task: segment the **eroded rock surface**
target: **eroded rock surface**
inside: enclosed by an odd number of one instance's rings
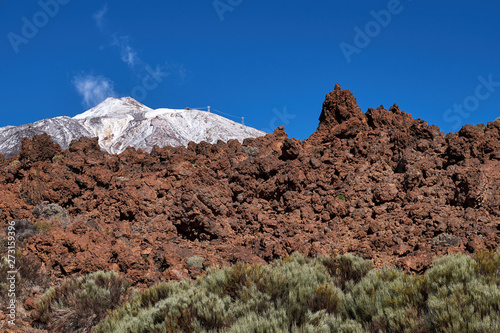
[[[36,225],[54,223],[51,227],[25,240],[24,252],[35,254],[54,277],[61,277],[101,270],[117,270],[136,284],[151,284],[161,279],[179,279],[198,276],[207,266],[225,265],[239,261],[262,262],[284,257],[296,251],[312,255],[350,252],[375,261],[376,265],[393,264],[410,271],[422,271],[429,266],[433,257],[450,253],[497,249],[500,241],[500,122],[494,121],[484,127],[464,126],[459,132],[445,135],[437,128],[400,110],[396,104],[388,110],[381,107],[362,112],[351,92],[337,87],[326,96],[317,131],[304,142],[289,138],[282,127],[264,137],[211,145],[204,142],[183,147],[155,148],[150,154],[131,148],[116,156],[100,151],[97,140],[84,138],[72,142],[68,150],[62,151],[45,137],[24,140],[21,156],[0,161],[0,219],[3,224],[12,219],[30,221]],[[63,208],[69,219],[69,223],[43,217],[44,208],[57,211],[56,206]]]

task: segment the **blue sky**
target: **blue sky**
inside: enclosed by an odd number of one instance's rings
[[[362,110],[383,105],[388,108],[395,102],[405,111],[440,127],[445,133],[458,130],[464,124],[486,123],[500,116],[500,1],[486,0],[478,2],[409,0],[365,1],[197,0],[99,1],[57,0],[25,1],[0,0],[0,91],[1,109],[0,126],[18,125],[60,115],[73,116],[88,109],[106,97],[132,96],[151,108],[167,107],[176,108],[209,106],[232,116],[228,118],[238,121],[243,116],[246,124],[268,131],[283,124],[289,136],[304,139],[315,131],[325,95],[337,82],[354,93]]]

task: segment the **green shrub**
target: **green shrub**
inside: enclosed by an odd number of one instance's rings
[[[360,323],[350,319],[343,319],[339,317],[333,316],[328,316],[322,318],[318,323],[311,325],[312,324],[307,324],[300,328],[293,328],[291,332],[310,333],[362,333],[367,332]]]
[[[200,269],[204,268],[203,267],[203,262],[206,260],[203,258],[195,255],[190,257],[186,260],[188,267],[194,267]]]
[[[320,332],[497,332],[500,325],[499,255],[491,252],[477,253],[475,260],[463,254],[434,260],[433,267],[423,275],[410,275],[393,268],[373,269],[370,261],[350,255],[309,259],[297,254],[269,265],[239,263],[233,266],[220,269],[211,268],[195,281],[183,281],[179,283],[162,283],[141,292],[135,292],[128,303],[111,312],[93,331],[98,333],[111,332],[290,332],[298,333]]]
[[[314,312],[325,310],[326,312],[331,314],[340,312],[341,304],[343,300],[343,295],[341,290],[332,284],[322,284],[317,286],[315,292],[309,299],[307,303],[308,308]]]
[[[263,313],[250,312],[238,319],[230,328],[229,332],[234,333],[246,332],[251,333],[283,332],[289,332],[290,328],[290,321],[284,309],[277,310],[276,308],[272,307]]]
[[[317,288],[321,285],[329,284],[333,292],[337,292],[334,281],[328,272],[325,266],[316,261],[307,260],[301,255],[294,255],[291,261],[286,263],[278,261],[272,267],[268,268],[275,277],[274,280],[283,279],[286,283],[283,287],[279,286],[273,286],[273,293],[277,293],[281,288],[285,288],[277,300],[277,305],[283,306],[294,322],[300,324],[304,321],[308,310],[307,305],[315,297]],[[340,290],[337,291],[341,294]]]
[[[330,275],[337,278],[341,288],[345,290],[348,282],[355,283],[359,282],[372,268],[373,264],[371,261],[349,254],[339,255],[335,258],[330,257],[323,257],[318,260],[327,268]]]
[[[265,332],[271,329],[278,331],[283,330],[288,332],[291,327],[300,327],[306,324],[310,325],[315,313],[319,313],[320,318],[327,316],[327,312],[338,312],[343,295],[340,289],[335,286],[334,280],[328,273],[327,269],[319,261],[306,259],[301,255],[293,255],[289,260],[275,262],[271,265],[253,265],[240,263],[223,269],[211,269],[194,282],[185,281],[180,283],[162,284],[133,297],[127,305],[115,311],[102,323],[96,328],[96,332],[141,332],[142,327],[146,327],[164,332],[200,332],[204,330],[219,330],[230,329],[236,333],[238,327],[247,327],[249,332]],[[272,320],[262,314],[273,313]],[[162,297],[157,296],[160,289]]]
[[[434,265],[426,274],[432,288],[428,301],[428,320],[433,330],[447,332],[498,332],[500,325],[500,294],[498,272],[499,267],[493,267],[498,261],[498,255],[493,253],[479,253],[475,260],[465,255],[455,255],[445,257],[435,260]]]
[[[344,305],[347,316],[359,322],[375,331],[390,332],[417,332],[421,326],[425,325],[422,321],[422,317],[425,307],[427,284],[425,277],[421,277],[410,275],[406,275],[398,270],[385,268],[381,270],[373,270],[357,284],[353,287],[352,292],[346,295],[346,299]]]
[[[440,288],[458,283],[466,284],[476,277],[477,263],[469,256],[462,254],[454,255],[447,256],[434,260],[433,266],[426,274],[428,277],[430,285],[433,291],[438,291]]]
[[[435,330],[446,332],[497,332],[500,325],[500,289],[495,285],[490,285],[482,283],[478,280],[474,280],[466,284],[456,284],[449,286],[445,286],[436,293],[429,296],[428,306],[430,322]]]
[[[36,303],[33,319],[43,327],[52,332],[85,332],[98,323],[105,317],[108,311],[113,309],[120,304],[128,289],[128,282],[123,278],[119,276],[116,272],[111,271],[109,272],[98,272],[94,273],[74,279],[67,279],[60,285],[54,288],[47,290]]]
[[[488,252],[482,251],[475,254],[474,258],[477,264],[476,269],[477,269],[477,273],[485,279],[492,282],[496,281],[500,281],[500,254],[492,251]]]
[[[184,281],[180,283],[162,283],[154,287],[153,292],[146,290],[133,296],[128,304],[114,311],[99,325],[95,328],[95,332],[148,332],[152,331],[167,332],[194,332],[196,327],[217,328],[225,327],[225,320],[230,314],[230,300],[229,296],[221,298],[214,294],[211,294],[200,288],[195,288],[193,282]]]

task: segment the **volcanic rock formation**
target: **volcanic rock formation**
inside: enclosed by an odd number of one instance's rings
[[[429,266],[433,257],[450,253],[497,249],[500,241],[500,122],[491,122],[484,127],[467,125],[457,133],[443,134],[439,129],[402,111],[394,104],[388,111],[381,106],[363,113],[351,92],[337,87],[326,96],[317,131],[304,141],[289,138],[282,127],[263,137],[210,144],[203,142],[182,147],[155,148],[149,153],[131,148],[118,155],[111,155],[100,150],[97,139],[81,138],[62,151],[44,136],[24,140],[21,155],[0,162],[0,218],[2,223],[13,220],[37,226],[37,234],[24,239],[23,252],[37,257],[51,275],[58,278],[100,270],[116,270],[137,284],[150,285],[161,279],[178,279],[197,276],[211,265],[225,265],[239,261],[262,262],[285,257],[297,251],[307,255],[353,253],[373,260],[376,265],[395,265],[406,270],[421,272]]]

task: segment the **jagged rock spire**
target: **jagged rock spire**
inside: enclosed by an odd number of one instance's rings
[[[348,137],[355,136],[361,130],[368,127],[365,115],[359,107],[355,98],[349,89],[341,90],[341,86],[338,82],[332,91],[326,95],[321,114],[319,118],[320,123],[316,131],[308,140],[315,143],[324,142],[333,136]]]

